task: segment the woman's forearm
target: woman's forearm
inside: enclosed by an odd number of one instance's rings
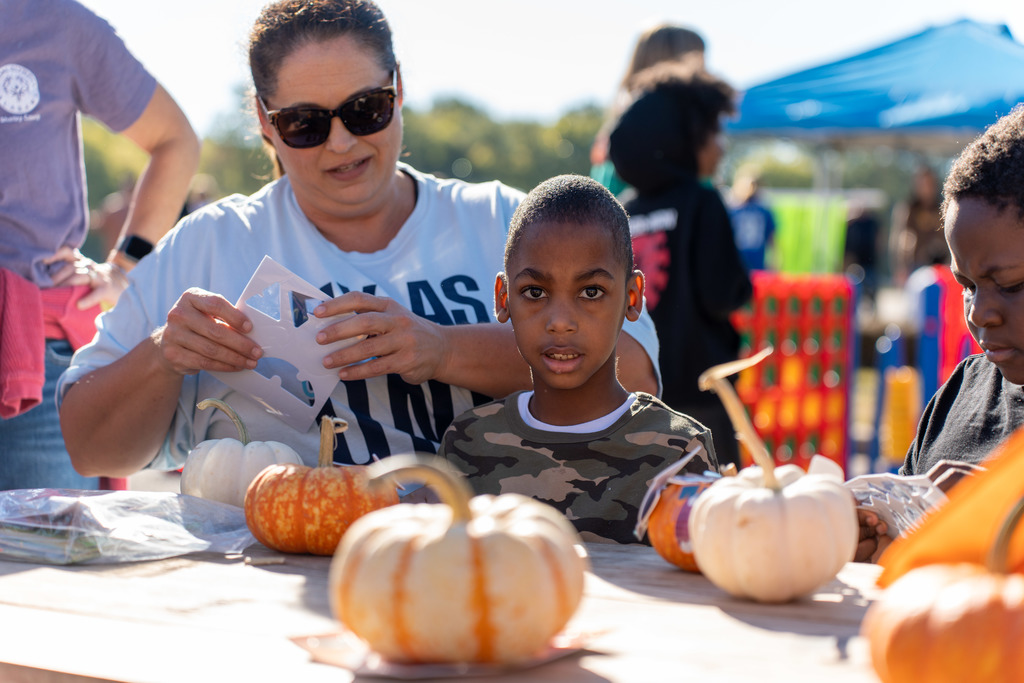
[[[497,398],[503,397],[514,391],[532,388],[529,368],[516,347],[511,325],[495,323],[480,324],[448,326],[444,329],[447,343],[444,370],[434,379]],[[629,391],[642,391],[657,395],[658,384],[652,361],[642,346],[627,333],[621,333],[617,347],[618,359],[617,374],[622,385]]]
[[[501,398],[515,391],[532,387],[529,367],[517,349],[511,325],[496,323],[445,326],[445,360],[439,373],[434,379],[495,398]]]
[[[163,443],[178,402],[183,376],[170,371],[158,361],[159,350],[154,338],[142,342],[122,358],[85,376],[67,390],[61,406],[60,419],[66,445],[74,468],[84,476],[124,477],[143,469],[155,456]]]
[[[620,384],[627,390],[631,392],[641,391],[656,396],[658,395],[658,379],[654,367],[654,362],[648,355],[643,346],[626,332],[621,332],[617,344],[617,362],[616,371]]]

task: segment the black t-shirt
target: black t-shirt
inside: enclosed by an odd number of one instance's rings
[[[970,356],[957,366],[948,380],[929,401],[922,416],[915,439],[908,452],[900,473],[905,475],[924,474],[941,460],[948,460],[978,464],[987,458],[996,446],[1004,440],[1017,428],[1024,425],[1024,388],[1006,380],[996,366],[980,354]]]
[[[735,243],[728,212],[716,190],[702,186],[694,179],[688,183],[681,182],[662,193],[647,195],[624,195],[624,205],[629,215],[635,265],[644,272],[646,304],[661,344],[659,360],[663,386],[662,400],[675,409],[685,411],[695,405],[721,406],[721,401],[713,393],[702,391],[697,382],[699,375],[712,366],[738,359],[740,338],[729,318],[752,297],[752,284]]]

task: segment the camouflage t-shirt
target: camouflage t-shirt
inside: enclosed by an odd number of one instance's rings
[[[526,425],[518,409],[519,391],[503,399],[468,410],[455,419],[443,437],[440,454],[466,474],[475,493],[495,495],[516,492],[552,505],[567,515],[585,541],[638,542],[633,534],[639,507],[653,476],[699,443],[705,447],[686,466],[684,471],[696,473],[719,469],[710,431],[697,421],[668,407],[655,397],[641,392],[626,413],[604,430],[589,434],[542,431]]]

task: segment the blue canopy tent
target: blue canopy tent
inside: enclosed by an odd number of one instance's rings
[[[880,145],[946,157],[954,156],[981,132],[1024,99],[1024,45],[1015,41],[1006,25],[980,23],[965,19],[925,30],[859,54],[787,75],[752,87],[742,93],[736,118],[727,122],[724,130],[732,138],[790,139],[816,148],[815,198],[775,210],[787,209],[795,229],[778,232],[784,269],[833,271],[841,260],[845,228],[845,201],[832,189],[841,186],[842,149]],[[786,258],[786,254],[800,255],[802,259]],[[800,260],[793,268],[786,264]]]
[[[1014,40],[1006,25],[984,24],[966,19],[932,28],[856,55],[801,71],[751,87],[742,94],[738,117],[725,126],[729,135],[790,138],[841,147],[853,144],[886,144],[905,148],[953,154],[1024,98],[1024,46]]]
[[[732,138],[787,139],[815,147],[818,166],[815,201],[789,208],[793,216],[785,236],[794,254],[811,255],[815,269],[832,269],[845,233],[843,200],[837,189],[842,168],[841,150],[856,147],[886,146],[944,157],[954,156],[984,130],[1024,100],[1024,45],[1016,42],[1006,25],[981,23],[965,19],[925,30],[846,58],[809,68],[756,85],[742,93],[737,118],[726,123],[725,132]],[[943,313],[935,286],[927,288],[920,307],[933,322],[922,324],[916,362],[922,373],[922,391],[925,401],[946,377],[940,376],[938,318]],[[886,383],[879,383],[878,415],[882,415],[882,392]]]

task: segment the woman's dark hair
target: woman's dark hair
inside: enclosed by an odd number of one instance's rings
[[[619,176],[643,194],[659,193],[688,176],[697,176],[699,150],[721,130],[721,117],[735,111],[735,91],[728,83],[703,71],[695,71],[686,65],[663,63],[637,74],[635,99],[623,113],[609,136],[609,155]]]
[[[350,36],[374,54],[381,67],[390,73],[397,69],[390,27],[382,11],[372,0],[277,0],[266,5],[255,22],[249,36],[249,63],[256,97],[264,102],[277,91],[279,69],[286,58],[299,48],[307,44],[328,41],[343,36]],[[284,170],[270,141],[263,135],[264,147],[274,164],[277,176],[284,176]]]
[[[376,54],[381,67],[388,72],[395,71],[397,63],[393,50],[391,29],[383,13],[372,0],[278,0],[265,6],[250,32],[249,45],[249,63],[256,94],[265,99],[276,92],[278,71],[284,60],[298,48],[306,44],[326,41],[349,35]]]
[[[964,150],[954,163],[946,179],[943,189],[942,217],[944,222],[950,202],[970,198],[980,199],[1000,211],[1015,205],[1019,217],[1024,219],[1024,105],[1018,105],[1013,110],[990,127]]]
[[[609,190],[595,180],[581,175],[567,174],[554,177],[539,184],[529,193],[513,214],[507,239],[504,258],[504,267],[506,272],[523,239],[526,228],[538,223],[555,223],[590,227],[595,226],[608,231],[612,240],[616,260],[622,264],[627,276],[633,269],[634,263],[628,216],[624,208]]]
[[[736,92],[729,83],[703,70],[695,70],[689,65],[666,62],[651,67],[637,74],[633,79],[634,93],[637,99],[647,93],[658,91],[666,93],[678,103],[680,111],[683,115],[680,122],[688,133],[693,149],[697,150],[720,131],[721,117],[736,113]]]

